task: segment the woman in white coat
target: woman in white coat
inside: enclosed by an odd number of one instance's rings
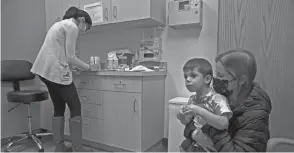
[[[35,74],[39,76],[42,81],[46,84],[54,107],[54,114],[52,120],[52,130],[56,144],[55,152],[72,151],[83,152],[90,151],[82,147],[82,130],[81,109],[81,105],[75,85],[73,81],[71,66],[74,66],[82,71],[91,70],[92,66],[82,61],[76,57],[76,43],[78,35],[87,31],[92,25],[92,21],[88,13],[75,7],[71,7],[66,12],[62,20],[53,24],[47,33],[46,37],[31,70]],[[65,146],[64,141],[64,115],[66,107],[66,103],[70,110],[69,126],[71,135],[72,147]]]

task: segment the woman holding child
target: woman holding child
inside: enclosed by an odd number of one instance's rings
[[[251,52],[241,49],[228,51],[217,56],[215,62],[216,60],[215,78],[213,78],[213,86],[215,91],[228,99],[233,115],[229,120],[228,127],[219,128],[220,124],[219,125],[210,121],[201,128],[201,134],[193,135],[193,130],[189,133],[192,140],[197,143],[203,141],[203,135],[211,139],[215,150],[210,150],[208,151],[229,152],[266,152],[266,144],[270,137],[269,128],[269,115],[271,112],[271,102],[269,97],[267,94],[257,83],[253,82],[255,78],[257,69],[256,61]],[[180,114],[193,116],[198,115],[208,120],[213,119],[213,112],[209,114],[207,111],[203,111],[203,107],[189,105],[184,108]],[[199,151],[194,143],[190,144],[191,146],[189,150],[183,150],[186,151]],[[185,128],[185,133],[191,129],[187,124]]]

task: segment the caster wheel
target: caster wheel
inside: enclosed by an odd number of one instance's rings
[[[39,149],[39,152],[44,152],[44,149]]]

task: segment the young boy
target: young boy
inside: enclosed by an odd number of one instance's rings
[[[223,96],[215,92],[210,86],[210,84],[213,78],[212,66],[208,61],[202,58],[195,58],[186,62],[183,68],[185,81],[185,85],[190,92],[196,92],[196,94],[190,97],[188,104],[181,109],[177,116],[181,123],[185,125],[184,135],[186,139],[182,143],[180,147],[180,151],[187,152],[205,152],[215,151],[213,143],[210,138],[203,133],[201,129],[204,124],[208,124],[220,130],[228,129],[229,120],[232,116],[232,112],[228,103],[227,99]]]

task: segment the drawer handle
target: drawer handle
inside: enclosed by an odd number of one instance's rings
[[[89,117],[90,115],[89,116],[90,112],[91,111],[88,111],[84,110],[84,117]]]
[[[137,112],[137,100],[134,100],[134,112]]]
[[[87,84],[87,81],[82,81],[79,83],[83,84]]]
[[[126,84],[114,84],[116,89],[126,89]]]
[[[88,97],[86,96],[81,96],[81,101],[83,102],[87,102],[88,101]]]
[[[90,128],[90,124],[83,124],[84,127]]]

